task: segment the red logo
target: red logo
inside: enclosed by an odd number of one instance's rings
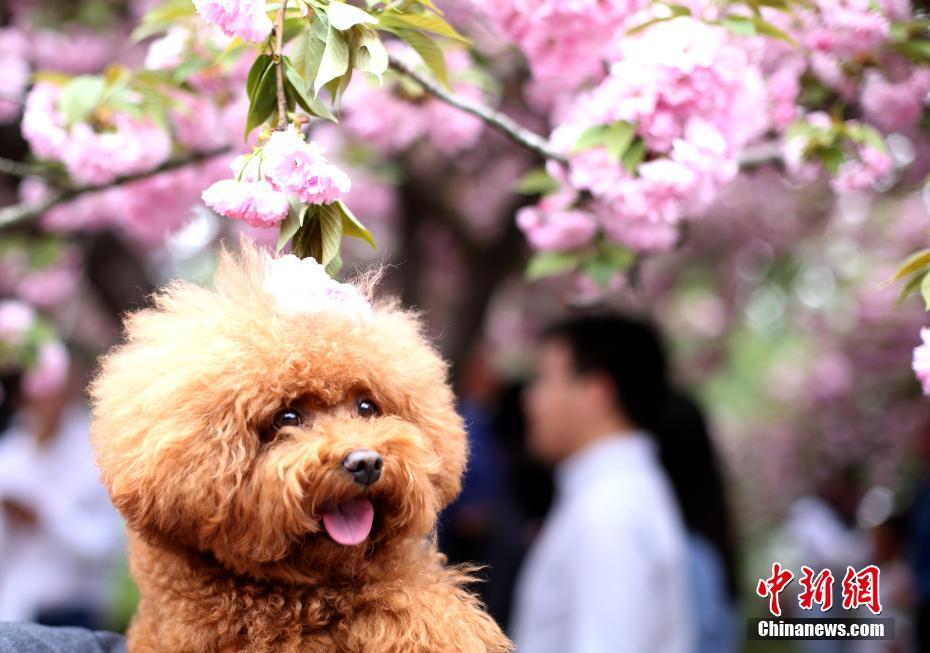
[[[857,572],[854,568],[848,567],[842,582],[843,602],[843,609],[855,609],[864,605],[874,614],[878,615],[882,609],[879,594],[879,583],[880,569],[875,565],[870,565]]]
[[[799,581],[803,588],[798,598],[800,608],[804,610],[812,610],[815,603],[820,605],[820,611],[825,612],[831,609],[833,602],[833,587],[834,579],[829,569],[823,569],[815,577],[813,569],[802,565],[802,575]]]
[[[880,614],[882,607],[880,601],[879,583],[880,571],[876,565],[869,565],[857,571],[852,567],[848,567],[841,584],[843,609],[853,610],[865,605],[874,615]],[[814,570],[807,566],[802,566],[798,581],[802,589],[798,596],[799,607],[803,610],[813,610],[814,605],[818,605],[821,612],[826,612],[833,607],[833,596],[834,578],[830,569],[824,569],[815,574]],[[794,574],[789,570],[783,568],[779,562],[773,562],[771,576],[759,580],[756,590],[758,596],[769,599],[769,610],[772,616],[781,617],[780,595],[794,578]]]
[[[774,562],[772,566],[772,575],[768,578],[759,580],[756,591],[759,596],[764,598],[769,597],[769,611],[775,616],[781,616],[781,610],[779,600],[779,595],[791,581],[794,576],[792,572],[788,570],[783,570],[781,566],[778,562]]]

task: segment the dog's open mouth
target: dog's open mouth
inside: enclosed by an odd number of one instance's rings
[[[322,511],[322,523],[327,534],[336,542],[345,546],[354,546],[359,544],[367,538],[371,532],[374,519],[374,508],[372,502],[366,497],[361,496],[336,503]]]

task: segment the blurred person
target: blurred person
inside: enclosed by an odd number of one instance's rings
[[[113,572],[123,550],[121,522],[101,483],[89,443],[89,417],[85,407],[76,399],[75,384],[66,384],[65,388],[41,399],[24,399],[0,443],[0,621],[38,621],[51,625],[69,625],[99,628]]]
[[[655,434],[659,442],[660,459],[669,477],[686,527],[691,577],[691,605],[694,611],[697,653],[730,653],[737,650],[740,630],[736,616],[739,584],[737,576],[737,556],[720,465],[705,418],[699,406],[682,392],[673,391],[666,402]]]
[[[875,650],[890,653],[906,653],[914,651],[912,610],[914,601],[913,579],[906,557],[906,543],[907,521],[902,514],[893,513],[870,529],[872,561],[880,568],[880,594],[882,602],[882,617],[894,619],[895,629],[895,640],[890,642],[880,641],[861,641],[855,653],[870,653]]]
[[[868,534],[856,525],[856,511],[862,496],[862,489],[856,468],[844,466],[825,475],[819,482],[815,492],[801,497],[792,504],[781,530],[779,543],[785,555],[781,560],[785,567],[799,571],[804,564],[816,571],[830,569],[835,580],[833,587],[833,605],[829,611],[814,610],[808,611],[799,609],[796,601],[788,603],[788,617],[833,618],[855,616],[842,608],[842,580],[848,566],[858,568],[870,562]],[[852,640],[808,640],[798,642],[798,649],[807,653],[840,653],[857,650],[859,644]]]
[[[557,496],[549,515],[522,569],[517,591],[512,635],[520,653],[605,653],[610,652],[687,653],[693,650],[692,618],[689,607],[687,540],[672,490],[658,460],[657,446],[645,430],[656,423],[668,390],[664,352],[656,332],[646,324],[621,316],[605,314],[574,318],[549,328],[543,335],[536,377],[525,396],[531,448],[539,458],[556,465]]]
[[[930,653],[930,425],[920,434],[915,453],[921,467],[922,476],[917,488],[910,512],[908,523],[908,556],[914,574],[916,601],[916,607],[914,635],[919,653]]]

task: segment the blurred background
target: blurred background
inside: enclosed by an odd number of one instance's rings
[[[358,241],[345,244],[343,275],[378,264],[387,270],[380,291],[422,311],[431,336],[449,361],[474,452],[463,495],[442,517],[439,541],[452,560],[485,563],[485,582],[476,586],[495,618],[508,625],[516,575],[553,499],[552,471],[533,459],[527,448],[520,393],[532,374],[538,331],[580,307],[605,306],[653,320],[663,330],[676,380],[702,406],[713,451],[706,462],[718,468],[729,519],[693,511],[687,525],[708,534],[725,564],[726,585],[742,635],[743,617],[765,615],[766,602],[755,595],[756,582],[770,574],[773,559],[797,571],[801,564],[842,570],[874,562],[880,566],[885,615],[897,618],[898,641],[868,650],[913,651],[908,640],[918,594],[930,570],[915,566],[913,551],[930,546],[930,407],[908,365],[925,317],[918,301],[897,306],[898,289],[881,286],[913,248],[927,241],[928,202],[921,193],[862,192],[836,196],[825,183],[792,184],[773,165],[758,165],[732,182],[674,251],[638,262],[629,274],[610,276],[606,290],[584,275],[529,281],[524,273],[530,253],[513,215],[538,197],[512,191],[519,178],[539,161],[481,123],[444,105],[432,107],[431,132],[401,133],[413,120],[398,114],[395,129],[374,129],[395,107],[384,88],[372,88],[347,99],[342,127],[318,126],[313,134],[349,172],[354,185],[347,201],[375,234],[377,252]],[[0,226],[0,361],[0,620],[28,620],[123,630],[137,600],[127,572],[121,522],[100,486],[87,439],[88,409],[84,389],[99,355],[120,340],[120,315],[146,305],[154,287],[177,276],[208,284],[221,246],[235,248],[242,234],[272,245],[277,235],[220,218],[198,203],[205,184],[227,174],[228,157],[220,156],[121,188],[83,196],[34,218]],[[3,161],[30,166],[14,78],[37,71],[98,72],[115,61],[135,66],[151,55],[148,42],[132,45],[127,36],[149,2],[8,2],[0,5],[0,151]],[[539,119],[515,88],[525,71],[514,59],[498,58],[498,104],[530,124]],[[0,207],[42,195],[41,181],[6,163],[0,173]],[[745,642],[740,635],[738,649],[750,651],[808,650],[801,644]],[[897,145],[913,160],[928,159],[927,141],[901,140]],[[481,97],[490,82],[478,76],[462,88]],[[709,492],[704,478],[684,492]],[[222,109],[237,111],[232,99]]]

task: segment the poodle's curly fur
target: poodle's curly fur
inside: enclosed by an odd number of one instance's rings
[[[465,587],[470,578],[465,570],[446,567],[434,541],[436,514],[458,494],[466,457],[466,437],[447,380],[447,367],[426,340],[416,317],[389,302],[376,304],[371,320],[356,321],[336,313],[290,314],[263,288],[268,256],[245,243],[238,255],[223,253],[213,290],[178,281],[156,294],[154,307],[131,314],[126,320],[127,341],[107,355],[91,388],[94,410],[93,441],[104,480],[114,502],[127,521],[132,571],[142,598],[128,635],[129,653],[358,653],[508,652],[512,645]],[[343,546],[330,539],[320,523],[325,504],[365,494],[376,507],[371,535],[357,546]],[[348,452],[361,448],[377,451],[384,460],[381,478],[367,488],[355,483],[342,464]],[[281,409],[299,404],[312,412],[312,420],[275,429],[271,422]],[[379,405],[381,414],[364,418],[352,409],[362,395]]]

